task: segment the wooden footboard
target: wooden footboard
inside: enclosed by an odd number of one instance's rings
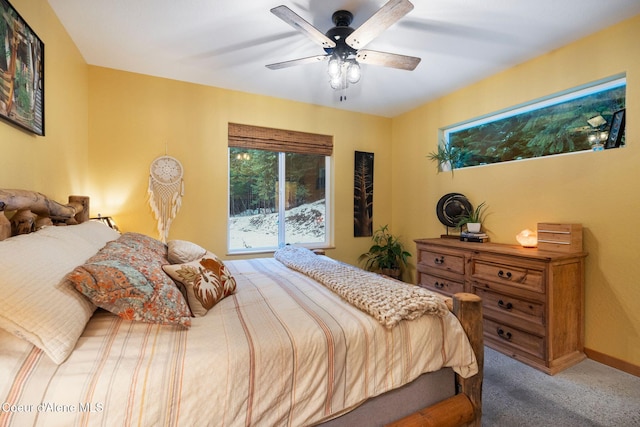
[[[475,294],[465,293],[454,294],[453,300],[446,301],[449,308],[458,319],[468,336],[476,356],[478,367],[478,373],[472,377],[466,379],[456,375],[456,395],[429,407],[423,409],[393,423],[387,425],[387,427],[428,427],[481,426],[482,404],[482,391],[484,356],[484,350],[482,320],[482,307],[481,298]]]

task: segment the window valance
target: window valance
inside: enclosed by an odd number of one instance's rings
[[[331,156],[333,148],[333,136],[294,131],[277,129],[233,123],[228,123],[228,143],[229,147],[233,147],[303,154],[311,154]]]

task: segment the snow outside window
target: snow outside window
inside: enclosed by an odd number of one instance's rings
[[[229,253],[269,251],[285,244],[296,244],[316,248],[328,246],[330,234],[328,228],[329,173],[330,157],[324,155],[277,152],[265,150],[229,147],[229,196],[228,243]]]

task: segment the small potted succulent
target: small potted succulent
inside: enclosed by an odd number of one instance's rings
[[[359,261],[364,261],[364,268],[369,271],[376,271],[399,280],[401,280],[403,270],[407,264],[407,259],[412,255],[405,250],[402,244],[397,237],[388,232],[388,225],[384,225],[374,232],[372,237],[373,243],[368,252],[363,254],[359,257]]]
[[[466,226],[468,232],[473,233],[479,233],[486,213],[486,202],[481,202],[476,208],[469,211],[465,211],[459,218],[457,225],[457,227],[461,228],[464,226]]]

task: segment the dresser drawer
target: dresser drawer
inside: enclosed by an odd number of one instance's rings
[[[464,275],[465,271],[465,259],[463,255],[459,254],[452,254],[444,252],[421,249],[419,252],[419,256],[418,263],[431,268],[451,272],[458,274]]]
[[[545,336],[545,307],[544,303],[525,300],[509,295],[500,293],[490,290],[474,287],[474,293],[482,298],[484,316],[491,318],[497,321],[541,336]]]
[[[471,275],[473,279],[482,280],[487,280],[537,292],[545,292],[544,281],[544,270],[519,266],[509,265],[477,259],[473,260]]]
[[[511,351],[519,351],[543,359],[545,354],[544,338],[543,338],[499,322],[494,321],[486,317],[483,322],[484,330],[484,335],[487,340],[494,342],[499,346],[507,348]]]
[[[462,283],[420,272],[419,271],[418,284],[419,286],[450,296],[456,293],[464,292],[464,284]]]

